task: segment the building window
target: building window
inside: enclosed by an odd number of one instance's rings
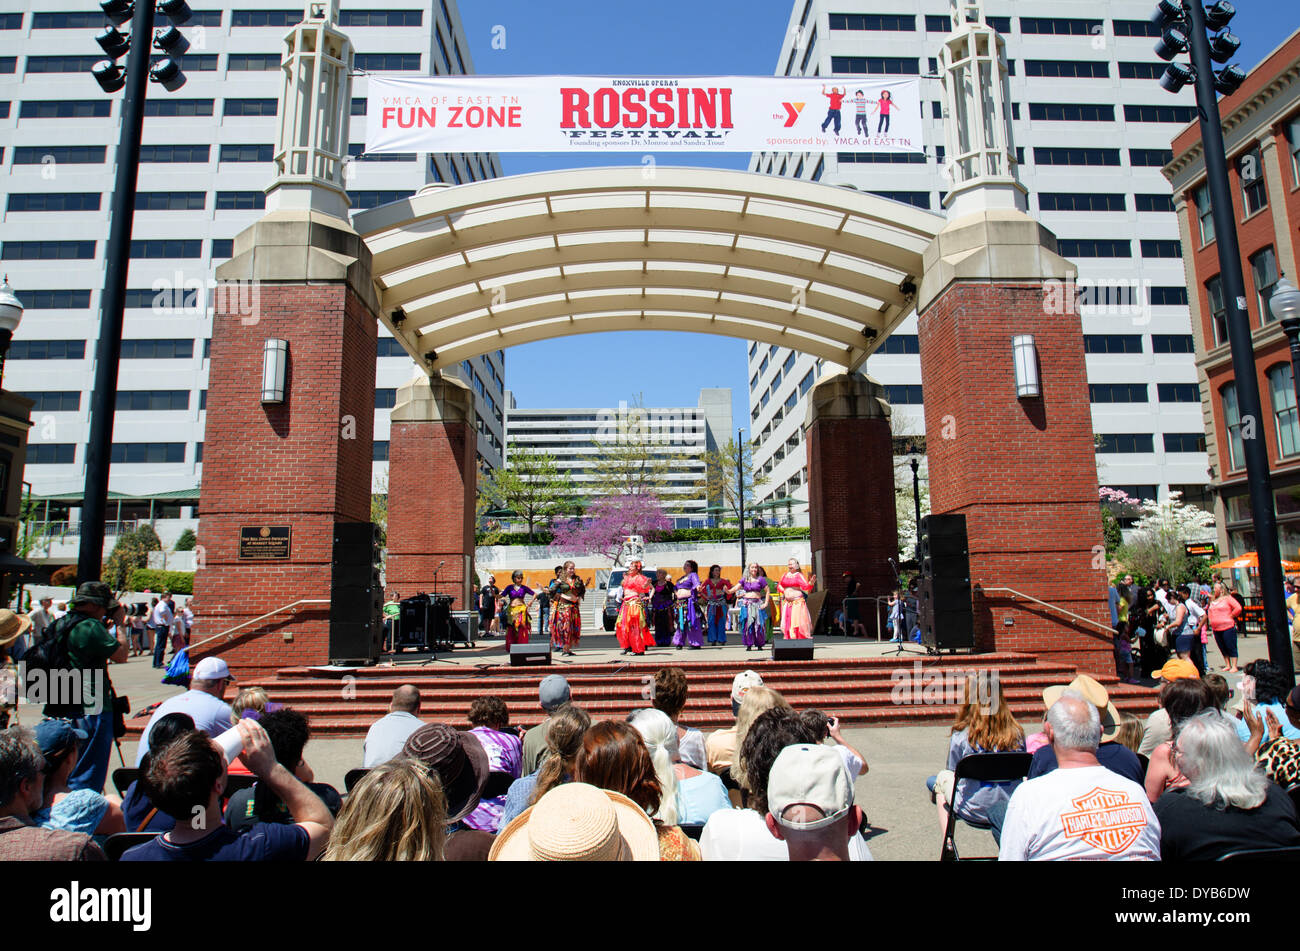
[[[882,344],[875,353],[882,354],[919,354],[919,340],[917,335],[895,333],[886,338]]]
[[[394,27],[398,26],[417,27],[422,26],[422,9],[407,9],[403,10],[344,10],[340,12],[339,26],[378,27]]]
[[[95,241],[4,241],[0,256],[3,260],[92,260],[95,255]]]
[[[184,463],[186,443],[169,443],[149,442],[147,443],[113,443],[111,447],[110,460],[113,464],[167,463]]]
[[[871,194],[894,201],[904,203],[927,210],[931,208],[931,193],[921,191],[887,191],[873,190]]]
[[[209,159],[210,149],[208,145],[142,145],[140,156],[140,163],[206,163]]]
[[[102,146],[19,146],[14,148],[12,165],[37,165],[51,163],[56,165],[79,164],[103,164],[105,160],[106,148]]]
[[[15,291],[25,309],[33,310],[44,309],[85,309],[90,307],[90,290],[56,289],[25,289]]]
[[[923,404],[922,385],[909,385],[884,384],[885,395],[888,402],[895,405],[918,405]]]
[[[942,33],[946,34],[951,32],[951,20],[949,16],[939,15],[925,15],[925,31],[928,33]]]
[[[351,206],[354,210],[363,210],[373,208],[385,204],[410,198],[415,192],[411,190],[395,190],[391,191],[369,190],[367,191],[349,191],[348,195]]]
[[[228,53],[227,66],[228,71],[269,71],[279,69],[281,62],[280,53],[262,53],[240,54]]]
[[[203,210],[205,206],[206,192],[137,192],[135,202],[135,211]]]
[[[833,56],[832,61],[832,73],[891,75],[920,75],[919,58],[891,57],[863,57]]]
[[[1090,193],[1066,193],[1044,192],[1039,194],[1039,211],[1122,212],[1126,210],[1126,203],[1124,194]]]
[[[1193,192],[1193,199],[1198,218],[1202,247],[1215,239],[1215,231],[1210,198],[1207,185],[1202,185]]]
[[[1185,106],[1142,104],[1126,104],[1124,108],[1125,120],[1129,122],[1162,123],[1187,123],[1195,120],[1197,115],[1195,107]]]
[[[926,161],[926,157],[923,153],[902,152],[839,152],[836,160],[841,163],[874,164],[922,164]]]
[[[302,19],[301,11],[295,9],[291,10],[232,10],[231,27],[289,27],[296,26]]]
[[[375,409],[392,409],[395,405],[396,388],[376,388],[375,393]]]
[[[142,338],[122,340],[121,359],[190,359],[193,354],[193,339],[147,339]]]
[[[1168,149],[1129,149],[1130,165],[1134,167],[1162,167],[1170,163],[1173,157],[1172,150]]]
[[[214,112],[214,102],[210,99],[183,99],[177,100],[161,97],[145,100],[144,111],[145,117],[211,117]],[[271,102],[270,116],[275,114],[275,100],[249,100],[257,102]],[[262,113],[243,113],[226,111],[226,115],[254,114]]]
[[[1187,291],[1185,287],[1179,286],[1150,286],[1148,290],[1148,302],[1153,306],[1186,306],[1188,302]]]
[[[1236,162],[1238,174],[1241,181],[1244,207],[1248,216],[1266,207],[1268,203],[1261,152],[1258,146],[1240,156]]]
[[[30,465],[65,465],[72,464],[75,460],[75,444],[69,443],[32,443],[27,446],[26,462]]]
[[[417,53],[369,53],[367,54],[355,54],[354,62],[356,68],[367,72],[390,71],[419,71],[421,55]]]
[[[1276,257],[1272,246],[1263,249],[1250,257],[1249,263],[1257,295],[1257,302],[1262,324],[1270,323],[1275,319],[1272,313],[1270,300],[1274,287],[1278,280],[1278,273]]]
[[[814,371],[810,370],[801,381],[799,385],[799,395],[802,397],[813,385],[815,381],[815,375]]]
[[[1154,452],[1153,435],[1140,433],[1122,433],[1120,434],[1098,434],[1098,443],[1096,451],[1100,454],[1137,454]]]
[[[85,101],[65,100],[24,101],[20,104],[19,119],[107,118],[111,114],[111,99]]]
[[[1109,63],[1105,61],[1039,60],[1025,59],[1025,77],[1060,78],[1109,78]]]
[[[829,18],[829,27],[833,31],[912,32],[916,31],[915,16],[896,14],[846,14],[830,13]]]
[[[1079,103],[1036,103],[1030,102],[1029,107],[1031,120],[1048,121],[1068,121],[1105,122],[1114,121],[1114,107],[1110,105]],[[1019,118],[1017,108],[1013,112],[1013,118]]]
[[[1244,464],[1244,446],[1242,434],[1242,425],[1235,383],[1230,383],[1221,388],[1220,393],[1228,444],[1229,469],[1240,469]]]
[[[183,411],[189,409],[189,398],[190,394],[188,390],[166,390],[162,391],[117,391],[115,409],[121,411]]]
[[[1120,166],[1119,151],[1115,149],[1090,148],[1046,147],[1035,147],[1033,151],[1033,160],[1036,165],[1110,166]]]
[[[21,392],[20,395],[33,400],[32,412],[76,412],[80,410],[80,401],[81,393],[77,391],[45,391],[41,392]]]
[[[233,239],[212,239],[211,244],[211,257],[215,260],[220,260],[229,259],[233,254]]]
[[[261,116],[272,117],[277,114],[278,104],[277,99],[230,98],[223,100],[223,116],[230,117],[238,116],[247,117]]]
[[[217,193],[214,208],[218,210],[247,210],[264,209],[266,196],[264,191],[222,191]]]
[[[1150,20],[1112,20],[1112,26],[1116,37],[1160,37],[1160,31]]]
[[[1228,342],[1228,335],[1226,323],[1226,310],[1224,294],[1220,276],[1215,276],[1206,282],[1207,299],[1212,323],[1215,345],[1222,344]]]
[[[1158,388],[1158,398],[1160,402],[1200,403],[1200,389],[1197,383],[1159,383]]]
[[[1085,354],[1143,354],[1142,336],[1137,334],[1107,334],[1103,335],[1092,334],[1084,336]]]
[[[1161,62],[1119,62],[1118,67],[1118,73],[1120,79],[1160,80],[1168,64]]]
[[[1190,354],[1195,353],[1193,335],[1169,334],[1152,334],[1152,352],[1160,354]]]
[[[273,158],[274,146],[270,144],[221,144],[219,155],[219,162],[242,163],[252,163],[271,162]]]
[[[1279,457],[1287,457],[1300,453],[1300,427],[1297,422],[1297,410],[1291,363],[1281,363],[1269,369],[1267,373],[1277,435]]]
[[[1127,258],[1132,257],[1131,241],[1125,239],[1058,239],[1058,254],[1068,258]]]
[[[1051,35],[1084,36],[1102,33],[1102,20],[1062,18],[1042,18],[1021,16],[1019,20],[1021,33],[1025,35]]]
[[[0,30],[17,30],[21,29],[23,13],[0,13]],[[82,16],[92,16],[96,19],[94,25],[98,26],[103,23],[103,19],[102,15],[94,14],[76,14]],[[58,16],[61,14],[47,14],[50,16]],[[35,14],[36,18],[43,14]],[[34,23],[33,28],[36,28]]]
[[[165,258],[175,258],[179,259],[198,258],[202,256],[202,241],[197,239],[192,240],[170,239],[158,239],[154,240],[133,240],[130,244],[130,257],[134,259]]]
[[[1206,452],[1206,440],[1203,433],[1164,433],[1163,437],[1164,449],[1168,453]]]
[[[407,352],[396,338],[390,337],[380,337],[377,342],[377,357],[403,357],[407,356]]]
[[[95,63],[104,58],[102,55],[59,55],[37,56],[29,55],[26,60],[25,73],[29,74],[38,73],[75,73],[88,72]],[[13,64],[13,58],[7,58],[9,63]],[[4,72],[14,72],[11,68]]]
[[[7,358],[11,360],[82,360],[85,356],[85,340],[21,340],[12,342]]]
[[[1183,254],[1180,240],[1141,240],[1140,245],[1142,257],[1155,258],[1180,258]]]
[[[102,196],[97,192],[90,193],[75,192],[71,193],[12,193],[7,198],[7,212],[52,212],[75,211],[99,211]]]
[[[1115,383],[1109,384],[1089,384],[1090,403],[1148,403],[1148,391],[1147,384]]]
[[[1300,183],[1300,115],[1288,122],[1285,131],[1285,136],[1289,146],[1292,170],[1292,183]]]

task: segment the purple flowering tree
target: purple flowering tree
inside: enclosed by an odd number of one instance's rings
[[[624,541],[628,535],[639,535],[648,540],[656,538],[672,527],[656,496],[647,494],[601,497],[590,505],[583,516],[555,523],[551,548],[562,553],[603,555],[617,565],[623,552]]]

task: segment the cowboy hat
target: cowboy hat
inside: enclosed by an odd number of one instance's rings
[[[33,627],[30,618],[25,615],[19,615],[9,609],[0,609],[0,647],[7,647]]]
[[[1067,690],[1073,690],[1081,694],[1099,710],[1102,730],[1101,741],[1113,740],[1119,730],[1121,719],[1118,709],[1109,700],[1108,692],[1097,680],[1081,673],[1069,685],[1056,685],[1045,688],[1042,695],[1046,707],[1050,709]]]

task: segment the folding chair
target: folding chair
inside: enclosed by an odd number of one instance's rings
[[[1300,847],[1286,847],[1284,848],[1239,850],[1224,854],[1217,860],[1221,862],[1268,861],[1293,862],[1300,862]]]
[[[1300,813],[1300,782],[1287,788],[1287,791],[1292,800],[1292,801],[1296,808],[1298,816]]]
[[[691,839],[698,842],[701,838],[705,823],[679,823],[679,826],[686,835]]]
[[[495,771],[489,773],[488,779],[481,795],[481,799],[493,799],[506,795],[515,778],[510,773]]]
[[[356,768],[349,770],[344,776],[345,792],[350,793],[354,787],[370,770],[370,768]]]
[[[1141,767],[1141,774],[1144,781],[1149,767],[1149,756],[1141,753],[1136,753]]]
[[[152,832],[125,832],[111,835],[104,842],[104,851],[109,861],[119,861],[126,850],[154,839],[160,833]]]
[[[114,769],[111,775],[111,780],[120,797],[124,797],[131,783],[138,779],[141,771],[137,768],[123,768]]]
[[[257,780],[255,776],[239,774],[227,774],[227,782],[223,798],[228,798],[232,796],[237,792],[247,789],[251,789]]]
[[[1024,752],[971,753],[960,760],[956,766],[953,789],[953,803],[948,803],[948,818],[940,857],[941,861],[960,861],[954,838],[958,815],[953,807],[957,798],[962,780],[973,780],[981,782],[1011,782],[1024,779],[1028,772],[1032,761],[1032,754]],[[972,822],[961,820],[974,828],[990,829],[990,825]],[[993,860],[995,856],[978,858],[978,860]]]

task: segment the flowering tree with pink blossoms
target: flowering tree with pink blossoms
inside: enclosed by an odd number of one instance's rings
[[[656,496],[647,494],[601,497],[591,504],[583,516],[555,523],[551,548],[561,553],[596,554],[610,559],[615,565],[619,564],[626,537],[635,534],[651,540],[673,527]]]

